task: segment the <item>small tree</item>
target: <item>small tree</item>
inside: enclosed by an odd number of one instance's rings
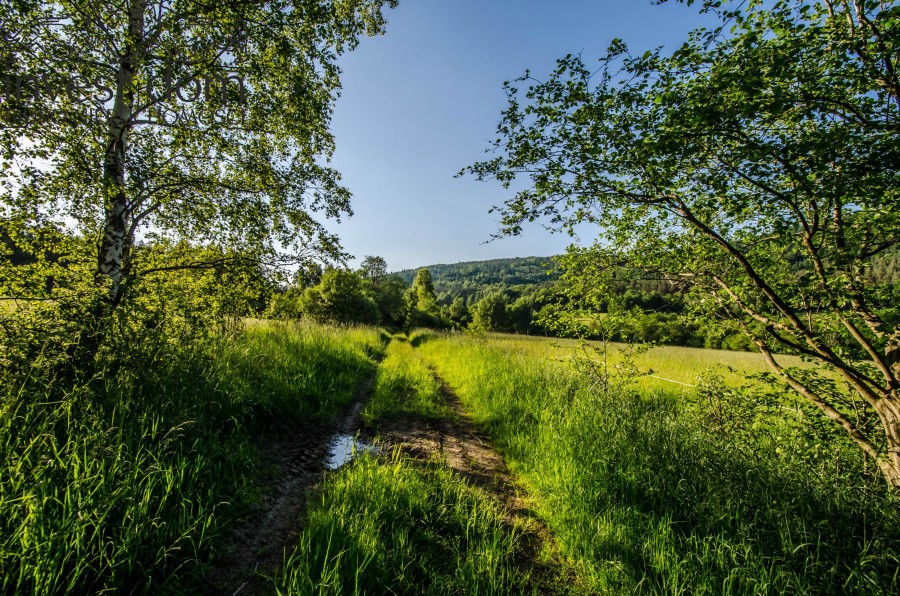
[[[321,281],[324,271],[321,265],[314,261],[309,260],[301,263],[294,275],[294,281],[296,286],[300,288],[305,288],[318,285]]]
[[[387,264],[384,258],[376,256],[366,256],[363,261],[360,268],[360,273],[364,279],[368,281],[374,287],[378,287],[387,274]]]
[[[476,303],[472,310],[472,320],[471,327],[476,330],[485,331],[502,331],[506,330],[507,324],[507,301],[505,297],[502,293],[493,293],[484,297]]]
[[[364,291],[361,278],[355,272],[339,269],[331,269],[325,272],[319,285],[305,289],[300,299],[299,308],[303,314],[319,322],[335,324],[349,324],[353,323],[378,324],[381,318],[377,305]]]
[[[534,311],[534,304],[533,300],[523,295],[507,307],[507,315],[508,325],[511,330],[517,333],[528,334],[532,331],[532,323]]]
[[[440,306],[437,301],[431,273],[428,269],[423,268],[418,270],[411,286],[406,294],[407,312],[406,328],[411,328],[416,326],[435,327],[445,327],[446,323],[442,318]]]
[[[404,323],[405,309],[405,301],[404,294],[407,289],[407,284],[403,279],[397,276],[387,276],[382,279],[377,287],[372,289],[372,296],[378,307],[382,317],[382,324],[396,326],[400,326]]]
[[[412,284],[410,289],[411,305],[418,310],[425,312],[436,311],[437,300],[431,272],[426,267],[418,270]]]
[[[451,322],[457,327],[460,328],[465,327],[468,323],[470,319],[470,315],[464,299],[462,296],[457,296],[452,301],[449,312]]]
[[[267,310],[265,314],[268,317],[276,319],[299,319],[302,314],[300,308],[303,291],[301,288],[294,286],[288,288],[282,292],[276,292],[271,296]]]
[[[524,76],[525,91],[507,83],[509,103],[499,127],[495,158],[467,169],[479,178],[494,178],[509,186],[521,174],[532,183],[502,206],[502,234],[520,234],[523,223],[545,217],[556,230],[590,222],[597,225],[601,241],[592,248],[572,251],[583,259],[579,276],[588,295],[623,264],[692,289],[693,309],[730,318],[747,334],[780,379],[838,425],[876,463],[890,486],[900,486],[900,331],[896,326],[897,306],[866,281],[866,272],[877,255],[900,244],[900,78],[897,73],[900,32],[897,2],[777,0],[742,4],[733,10],[719,9],[726,2],[708,1],[704,10],[718,10],[724,24],[716,30],[696,30],[685,44],[668,56],[656,49],[634,56],[616,39],[596,69],[575,56],[564,57],[545,82]],[[784,368],[773,354],[778,350],[793,350],[819,365],[819,370]],[[835,371],[849,392],[834,382],[825,371]]]

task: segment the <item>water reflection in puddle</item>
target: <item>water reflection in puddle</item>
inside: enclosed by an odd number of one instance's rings
[[[363,453],[376,451],[375,447],[359,440],[354,435],[346,434],[338,434],[331,441],[325,464],[326,468],[330,470],[336,470],[352,460],[357,455]]]

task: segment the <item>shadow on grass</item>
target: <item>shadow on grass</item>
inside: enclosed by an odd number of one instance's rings
[[[586,413],[563,441],[569,466],[565,484],[579,489],[561,494],[566,510],[560,518],[569,520],[564,539],[591,567],[606,588],[640,585],[639,591],[653,593],[777,593],[846,594],[898,593],[900,530],[895,502],[879,487],[879,480],[852,474],[824,474],[777,454],[774,447],[752,451],[736,437],[713,436],[673,407],[658,408],[641,399],[620,398],[605,405],[604,412]],[[619,575],[603,568],[606,561],[615,561]]]
[[[435,331],[421,329],[412,332],[409,336],[409,342],[415,349],[423,345],[435,337]]]

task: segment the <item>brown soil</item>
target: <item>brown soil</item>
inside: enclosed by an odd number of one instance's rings
[[[261,574],[272,574],[298,539],[301,519],[306,509],[310,489],[322,479],[331,440],[338,433],[354,433],[359,423],[359,412],[371,394],[374,378],[374,373],[358,386],[350,402],[331,424],[307,425],[282,434],[270,442],[260,446],[264,465],[274,470],[273,481],[261,502],[257,504],[247,516],[236,524],[229,541],[230,546],[207,577],[211,593],[233,596],[258,594],[263,584]]]
[[[548,545],[555,551],[551,534],[530,508],[528,497],[522,488],[516,485],[502,457],[493,446],[488,438],[475,428],[452,389],[438,377],[442,384],[442,393],[456,415],[451,418],[434,421],[428,421],[415,416],[405,415],[379,422],[377,435],[370,430],[366,431],[367,435],[387,453],[397,448],[403,453],[422,461],[441,461],[500,503],[507,512],[507,523],[524,531],[524,547],[519,563],[523,571],[530,572],[538,594],[557,593],[561,584],[559,567],[541,556],[542,546]]]

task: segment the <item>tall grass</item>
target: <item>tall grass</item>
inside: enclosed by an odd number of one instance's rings
[[[493,594],[530,593],[530,575],[516,566],[521,550],[521,532],[505,523],[499,506],[439,463],[423,467],[397,455],[387,459],[365,455],[327,478],[311,505],[299,543],[274,579],[277,594],[338,594],[342,595],[379,594]]]
[[[529,572],[522,566],[524,533],[510,522],[501,505],[438,461],[422,464],[397,453],[378,456],[366,454],[326,478],[311,502],[299,542],[273,579],[277,594],[415,594],[502,594],[534,592]],[[440,383],[404,335],[395,335],[377,372],[373,396],[361,414],[365,423],[376,428],[382,419],[408,414],[432,420],[454,415],[443,399]]]
[[[592,384],[559,361],[538,357],[527,349],[496,346],[492,340],[430,336],[417,349],[453,387],[478,424],[488,432],[538,502],[538,511],[558,538],[567,559],[588,592],[682,594],[867,594],[900,592],[900,520],[896,500],[885,492],[880,479],[863,471],[857,450],[838,434],[807,431],[792,409],[773,416],[766,410],[747,410],[746,415],[753,422],[734,432],[715,429],[698,399],[652,389],[608,395],[589,389]],[[820,448],[809,451],[810,432]]]
[[[0,398],[0,592],[22,594],[186,591],[201,584],[203,572],[215,553],[230,522],[260,495],[260,469],[255,446],[267,433],[305,419],[330,415],[348,400],[356,383],[373,367],[371,356],[384,345],[377,330],[338,331],[322,328],[292,328],[257,325],[236,336],[209,336],[189,342],[162,341],[140,369],[115,365],[91,379],[68,386],[43,377],[4,378]]]
[[[404,335],[393,336],[393,341],[387,346],[385,358],[378,368],[373,395],[361,414],[364,423],[369,426],[375,426],[378,420],[397,416],[401,414],[413,414],[426,419],[434,420],[452,415],[452,410],[446,403],[443,397],[440,384],[432,371],[418,355]]]

